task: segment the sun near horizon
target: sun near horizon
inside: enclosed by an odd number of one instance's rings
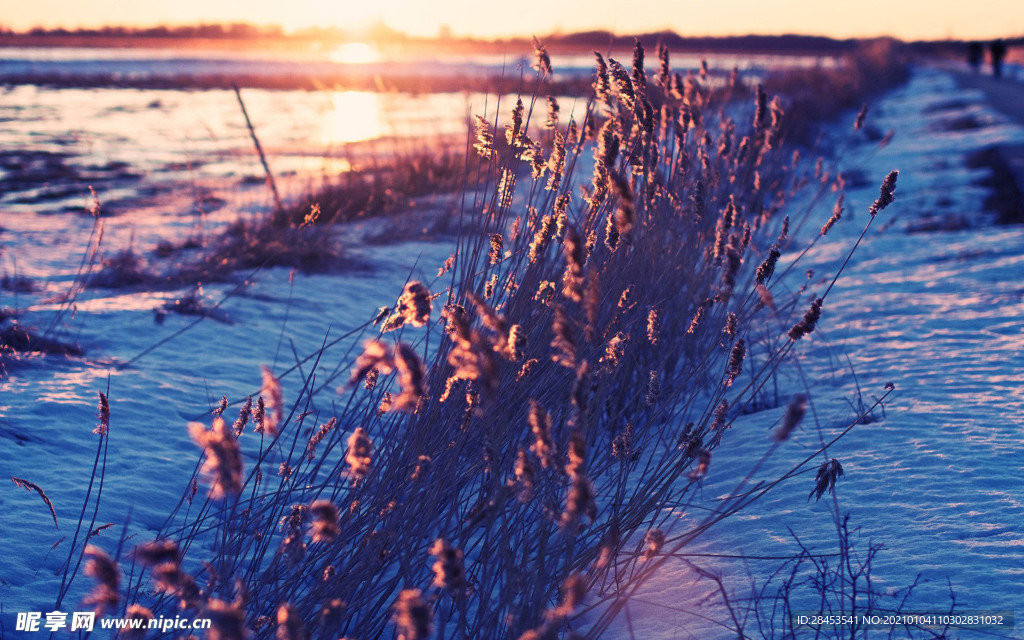
[[[240,23],[279,26],[289,33],[322,26],[357,32],[379,25],[416,37],[433,37],[441,33],[486,39],[605,29],[620,34],[669,30],[688,36],[715,36],[761,34],[797,34],[849,38],[890,36],[905,40],[982,39],[1024,35],[1024,14],[1015,0],[978,0],[969,4],[959,0],[914,1],[906,2],[874,0],[855,2],[822,3],[817,0],[789,0],[772,4],[751,0],[690,1],[652,0],[626,5],[619,0],[589,0],[585,2],[559,2],[532,0],[489,6],[467,0],[446,0],[430,3],[419,0],[394,0],[385,4],[322,0],[295,0],[289,4],[273,0],[180,0],[174,3],[139,3],[132,0],[97,0],[87,3],[64,0],[40,0],[8,6],[0,25],[20,32],[36,28],[94,28],[113,25],[135,27],[208,23]]]

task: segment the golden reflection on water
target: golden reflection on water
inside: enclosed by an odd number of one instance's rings
[[[379,50],[374,46],[366,43],[358,42],[342,43],[328,54],[328,59],[332,62],[343,64],[371,64],[381,62],[383,58],[382,57]]]
[[[321,142],[328,146],[342,145],[346,143],[363,141],[382,137],[390,133],[383,114],[384,105],[381,100],[381,95],[375,92],[341,91],[331,91],[330,96],[331,110],[324,114],[324,123],[321,135]]]

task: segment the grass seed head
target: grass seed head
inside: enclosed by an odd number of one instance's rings
[[[523,382],[527,378],[538,363],[538,359],[532,358],[524,362],[517,373],[516,382]]]
[[[398,630],[398,640],[425,640],[431,634],[433,625],[432,614],[429,606],[422,596],[422,592],[418,589],[406,589],[401,591],[394,605],[392,618]]]
[[[659,61],[659,70],[656,79],[658,85],[668,94],[671,88],[670,54],[668,48],[659,42],[655,51]]]
[[[595,79],[593,85],[595,95],[598,101],[608,104],[610,102],[612,89],[608,66],[604,58],[601,53],[594,51],[594,55],[596,59]]]
[[[282,519],[282,525],[286,531],[281,547],[281,554],[289,568],[295,568],[299,566],[306,552],[307,548],[304,537],[303,525],[309,510],[307,506],[303,504],[292,505],[290,514]]]
[[[698,307],[689,325],[686,333],[689,335],[695,334],[699,326],[705,312],[705,308],[703,305]]]
[[[556,350],[552,357],[553,361],[562,366],[576,368],[576,341],[573,336],[570,323],[561,305],[556,305],[553,326],[554,336],[550,345]]]
[[[521,449],[518,452],[514,470],[518,492],[517,493],[519,501],[525,503],[530,501],[534,495],[535,477],[534,467],[527,455],[525,450]]]
[[[170,540],[162,540],[142,544],[136,547],[134,552],[136,559],[146,566],[154,566],[165,563],[170,563],[179,564],[181,560],[181,556],[178,544]]]
[[[649,372],[649,377],[645,397],[645,402],[648,406],[652,406],[657,402],[661,395],[661,378],[659,372],[653,370]]]
[[[762,85],[758,83],[755,89],[755,114],[753,123],[756,132],[764,128],[767,112],[767,95],[764,90]]]
[[[577,473],[571,477],[571,481],[566,500],[566,507],[560,521],[563,527],[571,531],[578,525],[582,518],[587,517],[591,522],[595,521],[597,509],[595,499],[595,492],[593,484],[589,477],[582,473]]]
[[[562,280],[562,294],[568,299],[578,302],[582,301],[584,281],[583,276],[584,248],[583,239],[573,224],[566,228],[563,243],[563,249],[566,265]]]
[[[547,96],[547,116],[544,125],[545,128],[552,129],[557,129],[560,109],[557,99],[552,96]]]
[[[276,640],[308,640],[309,636],[295,607],[288,603],[284,603],[277,609],[276,618]]]
[[[697,452],[697,467],[688,474],[688,478],[693,481],[699,480],[706,476],[708,471],[711,459],[711,452],[705,449],[699,449]]]
[[[606,343],[605,352],[599,362],[603,365],[603,369],[608,372],[614,371],[619,365],[624,355],[625,349],[626,336],[622,332],[618,332]]]
[[[732,338],[736,336],[738,328],[738,315],[734,312],[728,312],[726,319],[726,324],[723,330],[723,334],[728,338]]]
[[[228,405],[228,400],[226,396],[222,396],[218,404],[214,409],[212,413],[213,417],[218,417],[222,416]]]
[[[727,367],[727,374],[725,386],[730,387],[742,371],[742,364],[746,351],[745,341],[741,338],[735,344],[730,355]]]
[[[116,611],[120,598],[120,588],[121,574],[117,563],[99,547],[89,544],[84,548],[84,555],[88,558],[85,565],[85,574],[95,579],[97,583],[85,598],[83,604],[93,607],[96,615],[101,615],[107,611]]]
[[[616,172],[612,172],[611,177],[614,193],[618,198],[617,209],[616,207],[614,218],[616,229],[620,237],[628,234],[632,231],[636,217],[634,196],[632,188],[627,180]]]
[[[107,435],[109,428],[110,411],[109,404],[107,397],[103,392],[99,392],[98,413],[98,423],[92,433],[103,436]]]
[[[814,495],[816,501],[820,499],[826,491],[831,494],[834,494],[835,486],[838,479],[844,475],[843,469],[838,460],[833,458],[822,463],[816,472],[815,485],[814,489],[809,493],[808,500]]]
[[[454,591],[462,589],[465,585],[465,571],[463,561],[463,553],[460,549],[450,546],[444,539],[438,538],[431,547],[430,554],[437,559],[432,566],[434,574],[433,585],[439,588]]]
[[[532,66],[537,72],[543,76],[550,76],[553,72],[550,58],[545,48],[537,37],[533,38],[535,60]]]
[[[142,640],[145,636],[150,621],[154,619],[154,614],[150,609],[142,605],[136,603],[128,606],[125,612],[125,618],[130,621],[129,626],[135,628],[129,628],[122,632],[120,637],[126,640]]]
[[[347,449],[345,457],[345,461],[349,468],[349,475],[356,480],[361,480],[369,473],[372,467],[372,442],[362,427],[358,427],[349,437],[347,441]]]
[[[530,446],[530,450],[538,459],[544,468],[554,468],[554,445],[551,432],[552,422],[551,418],[545,410],[535,400],[531,399],[528,419],[534,439],[534,443]]]
[[[807,398],[804,394],[797,394],[789,404],[783,418],[780,427],[773,433],[773,439],[777,442],[782,442],[788,439],[796,428],[802,421],[806,412]]]
[[[548,159],[547,170],[549,174],[549,178],[546,189],[557,192],[560,187],[566,160],[565,136],[560,132],[555,132],[551,153]]]
[[[152,576],[157,592],[177,597],[182,607],[196,608],[201,601],[202,594],[193,577],[180,568],[179,562],[166,562],[155,566],[152,571]]]
[[[284,421],[284,403],[280,381],[272,373],[268,367],[262,366],[262,383],[261,396],[265,402],[266,413],[263,425],[264,430],[268,436],[273,437],[277,434]]]
[[[568,476],[574,477],[585,473],[586,463],[586,444],[583,434],[577,430],[571,434],[568,445],[568,459],[565,470]]]
[[[211,626],[207,633],[207,640],[245,640],[250,637],[245,625],[245,610],[236,604],[215,598],[211,598],[203,609],[202,616],[210,620]]]
[[[476,140],[473,147],[482,158],[489,158],[495,154],[493,134],[490,123],[481,116],[475,114],[476,130],[475,128]]]
[[[821,228],[821,232],[822,236],[834,227],[841,217],[843,217],[843,213],[845,210],[843,207],[843,201],[846,197],[841,195],[836,203],[836,207],[834,208],[830,218],[824,224]]]
[[[612,454],[614,458],[625,462],[634,456],[634,433],[632,423],[627,422],[625,428],[612,440]]]
[[[522,360],[524,356],[524,350],[527,342],[525,330],[518,323],[510,326],[508,334],[506,355],[508,359],[514,362]]]
[[[617,98],[631,111],[635,109],[636,103],[636,93],[630,75],[620,63],[612,58],[608,58],[608,62]]]
[[[244,431],[252,415],[253,406],[252,395],[246,397],[246,400],[239,412],[239,414],[232,426],[232,431],[236,437],[240,436]]]
[[[567,616],[577,609],[583,602],[586,591],[586,584],[584,578],[579,574],[572,574],[562,583],[562,602],[560,606],[561,614]]]
[[[720,289],[720,298],[727,301],[731,296],[735,287],[737,274],[742,264],[742,248],[739,246],[741,241],[740,237],[736,234],[732,234],[724,253]]]
[[[867,112],[868,108],[867,103],[864,103],[861,108],[855,120],[854,127],[855,131],[858,131],[862,129]]]
[[[763,285],[766,281],[770,280],[775,270],[777,262],[782,254],[777,245],[773,245],[769,251],[769,255],[765,259],[758,268],[756,272],[756,283]]]
[[[312,534],[311,538],[313,542],[330,542],[336,539],[340,532],[339,525],[339,512],[337,507],[331,501],[322,499],[313,502],[310,506],[309,510],[312,517]]]
[[[323,424],[311,435],[306,443],[306,460],[312,462],[316,456],[316,446],[323,441],[331,431],[333,431],[338,422],[338,418],[332,418]]]
[[[415,327],[422,327],[429,323],[432,310],[432,297],[429,290],[419,281],[411,281],[406,284],[396,306],[396,314],[400,316],[402,321],[399,325],[404,324],[410,324]]]
[[[788,335],[791,340],[796,341],[813,332],[820,317],[823,298],[820,297],[815,299],[801,321],[796,324],[789,330]]]
[[[893,202],[897,179],[899,174],[898,170],[892,170],[884,180],[880,188],[880,194],[878,199],[876,199],[869,209],[869,213],[873,217],[880,211]]]
[[[425,396],[425,369],[416,352],[408,345],[404,343],[397,343],[394,348],[394,361],[398,376],[401,393],[395,399],[394,409],[404,411],[415,411],[421,401]]]
[[[661,328],[661,323],[657,309],[653,307],[649,309],[647,317],[647,336],[648,340],[652,345],[657,346],[659,340]]]
[[[210,483],[210,497],[216,500],[240,493],[242,486],[242,474],[243,466],[241,452],[236,439],[222,418],[215,418],[209,431],[204,425],[197,423],[190,423],[188,428],[193,441],[203,449],[206,459],[200,471],[205,475]]]
[[[503,253],[503,238],[501,234],[495,233],[491,233],[489,239],[490,248],[488,256],[489,264],[493,265],[498,263],[502,259]]]
[[[520,97],[512,112],[512,123],[506,126],[506,141],[510,146],[515,147],[523,146],[525,130],[523,126],[524,105]]]
[[[657,528],[651,528],[645,535],[645,548],[643,554],[643,559],[648,560],[656,556],[661,550],[665,541],[665,533],[661,530]]]

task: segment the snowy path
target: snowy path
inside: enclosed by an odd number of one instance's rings
[[[964,89],[977,90],[984,92],[988,104],[992,107],[1012,120],[1024,124],[1024,84],[1011,78],[996,79],[987,74],[956,71],[954,75],[960,87]]]

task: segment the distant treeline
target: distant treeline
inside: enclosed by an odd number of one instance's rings
[[[683,36],[671,31],[626,35],[618,35],[602,30],[541,36],[544,43],[551,51],[589,49],[603,50],[631,48],[636,39],[649,43],[662,43],[674,51],[814,55],[842,55],[854,51],[862,40],[791,34],[727,36]],[[333,40],[350,40],[355,37],[350,31],[336,27],[314,27],[287,33],[280,26],[234,23],[144,27],[112,26],[91,29],[37,28],[17,33],[0,24],[0,36],[9,41],[20,38],[56,40],[63,38],[217,39],[241,41],[275,39],[284,41]],[[457,49],[487,49],[512,45],[530,47],[528,38],[508,38],[489,40],[451,35],[449,30],[443,28],[437,38],[414,37],[379,24],[360,35],[359,39],[396,44],[441,46]],[[944,40],[907,43],[915,53],[937,56],[961,55],[968,41]],[[1024,37],[1006,38],[1009,47],[1024,47]]]
[[[602,50],[606,48],[622,49],[631,47],[636,39],[651,43],[659,42],[675,51],[711,51],[727,53],[742,53],[750,51],[826,55],[839,55],[854,50],[857,40],[838,40],[827,37],[789,34],[777,35],[758,35],[702,37],[682,36],[674,32],[666,31],[634,35],[615,35],[606,31],[588,31],[563,35],[549,35],[544,40],[545,45],[551,48],[566,47],[584,47]]]
[[[163,38],[233,39],[286,38],[283,27],[274,25],[260,26],[243,23],[231,24],[206,24],[175,26],[136,27],[120,26],[108,26],[90,29],[86,28],[73,29],[57,28],[35,28],[22,32],[16,32],[0,25],[0,34],[11,36],[21,35],[58,37],[62,36],[107,38],[115,37]]]

